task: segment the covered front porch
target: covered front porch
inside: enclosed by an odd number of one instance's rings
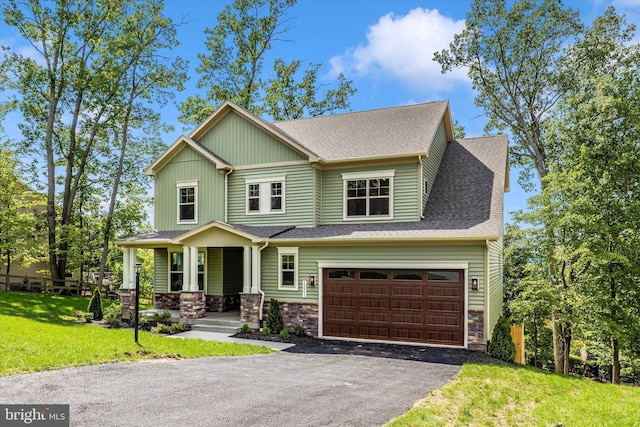
[[[228,224],[215,221],[190,231],[162,232],[145,235],[119,242],[123,255],[123,284],[119,292],[124,312],[134,311],[137,250],[142,248],[154,250],[154,308],[161,310],[175,311],[180,319],[197,319],[206,317],[208,313],[237,311],[242,322],[258,322],[259,311],[263,298],[260,288],[261,249],[267,246],[264,238]]]

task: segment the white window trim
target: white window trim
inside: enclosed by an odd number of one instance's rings
[[[177,224],[198,224],[198,181],[190,181],[186,182],[176,182],[176,191],[177,197],[176,201],[177,217],[176,215]],[[194,220],[180,220],[180,190],[183,188],[190,188],[190,187],[194,188]]]
[[[275,177],[255,178],[245,178],[245,211],[246,215],[274,215],[286,213],[286,176],[279,176]],[[260,184],[259,195],[259,199],[260,209],[256,211],[249,210],[249,184]],[[271,183],[281,183],[281,209],[277,210],[271,210]]]
[[[394,184],[395,170],[383,170],[379,171],[372,171],[348,173],[342,173],[343,187],[343,221],[370,221],[383,219],[386,220],[393,219],[394,215],[393,209],[394,203]],[[369,215],[369,213],[363,216],[348,216],[347,189],[347,182],[351,180],[363,180],[366,179],[389,179],[389,215]],[[367,194],[367,200],[370,198]]]
[[[299,287],[298,281],[299,275],[299,247],[278,247],[278,255],[277,259],[278,263],[278,290],[297,291]],[[281,258],[285,255],[294,255],[294,287],[287,287],[282,285],[282,260]]]
[[[184,257],[183,259],[182,270],[178,272],[171,270],[171,255],[174,253],[184,254],[182,251],[168,251],[168,293],[178,293],[182,291],[182,289],[175,291],[171,290],[171,273],[177,273],[184,274]],[[203,252],[204,256],[204,260],[203,283],[203,290],[207,295],[207,274],[208,256],[208,252],[206,249],[201,251],[199,249],[198,254]],[[196,274],[200,274],[199,272]],[[196,267],[197,269],[197,262]]]

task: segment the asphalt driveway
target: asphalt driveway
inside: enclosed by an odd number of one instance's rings
[[[159,360],[108,364],[4,377],[0,377],[0,404],[70,404],[71,426],[325,426],[377,426],[406,411],[418,400],[428,395],[430,391],[447,383],[459,372],[459,365],[343,354],[302,354],[279,352],[274,354],[244,357],[205,358],[183,360]]]

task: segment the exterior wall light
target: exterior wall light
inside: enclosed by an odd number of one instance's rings
[[[479,280],[477,276],[472,276],[471,279],[471,289],[475,291],[477,291],[479,288]]]
[[[313,273],[309,275],[309,286],[314,287],[316,286],[317,274],[313,274]]]

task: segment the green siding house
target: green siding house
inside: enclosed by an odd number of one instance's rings
[[[454,140],[449,102],[437,102],[271,123],[227,101],[189,135],[178,138],[145,172],[155,178],[155,232],[119,241],[124,257],[124,283],[120,294],[124,302],[131,299],[137,248],[153,249],[155,262],[155,307],[180,311],[181,318],[199,318],[210,312],[237,311],[241,322],[262,323],[271,297],[279,300],[288,329],[302,326],[313,335],[321,337],[460,347],[483,350],[502,308],[502,252],[503,196],[509,185],[506,136]]]

